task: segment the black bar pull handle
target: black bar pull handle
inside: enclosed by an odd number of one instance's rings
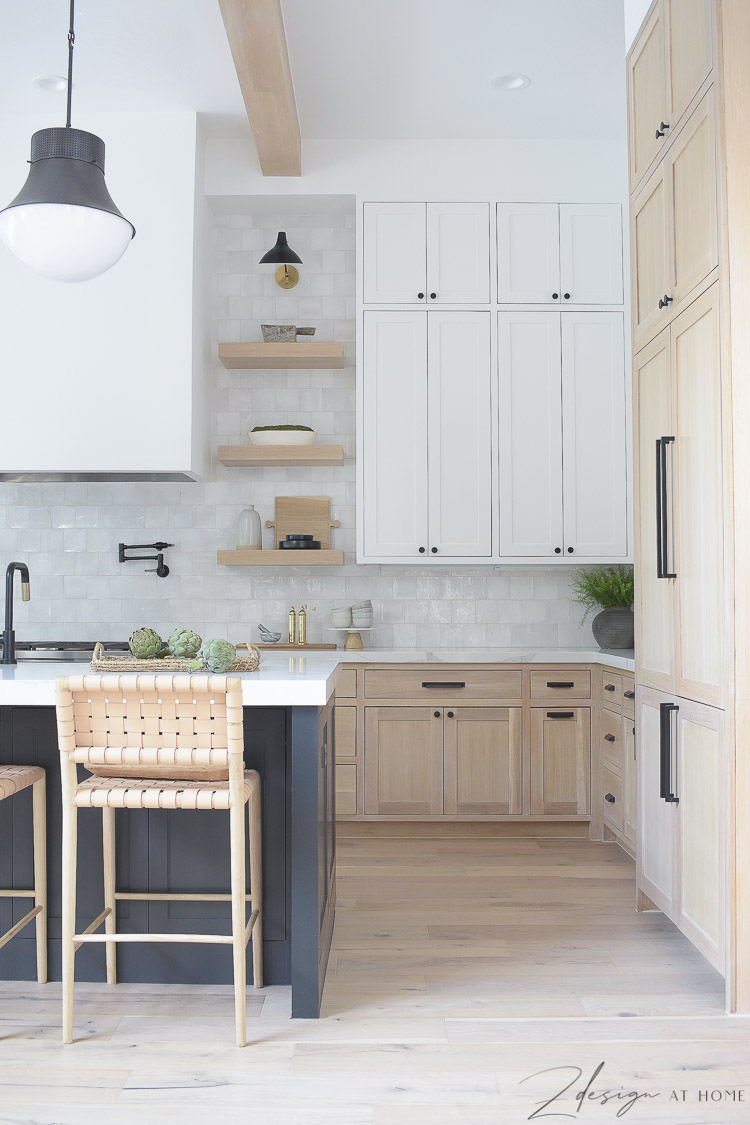
[[[671,730],[672,726],[671,719],[671,713],[679,711],[679,706],[671,703],[660,703],[660,797],[668,803],[677,803],[679,799],[672,791],[671,764]]]
[[[462,689],[466,687],[465,682],[461,682],[457,681],[453,682],[447,681],[422,681],[422,688],[427,689]]]
[[[575,685],[574,681],[547,681],[546,686],[553,689],[573,689]]]
[[[669,517],[667,479],[667,446],[675,442],[675,436],[662,436],[660,443],[661,471],[660,470],[661,495],[658,507],[661,520],[661,548],[662,556],[660,577],[667,579],[675,579],[677,575],[669,570]]]
[[[608,683],[604,685],[604,690],[608,691],[609,692],[613,692],[617,689],[615,684]]]
[[[625,699],[635,699],[635,690],[626,690],[623,694]]]
[[[546,717],[550,719],[571,719],[575,718],[575,713],[572,711],[546,711]]]
[[[656,438],[656,492],[655,496],[656,504],[656,545],[657,567],[657,579],[665,578],[664,569],[664,555],[662,535],[663,528],[662,515],[662,438]]]

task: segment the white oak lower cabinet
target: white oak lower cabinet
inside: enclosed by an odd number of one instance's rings
[[[443,710],[428,707],[381,707],[365,708],[365,812],[373,814],[407,814],[411,816],[435,815],[443,813]]]
[[[543,815],[589,814],[590,810],[590,708],[549,708],[533,707],[531,713],[531,813]]]
[[[501,708],[481,707],[444,708],[444,814],[520,814],[522,810],[522,709],[518,707]]]
[[[668,916],[719,971],[725,971],[725,954],[727,895],[724,856],[729,813],[723,738],[724,713],[716,708],[644,688],[639,691],[639,839],[637,873],[639,891]]]

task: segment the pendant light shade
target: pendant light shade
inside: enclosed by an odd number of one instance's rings
[[[0,236],[13,254],[38,274],[60,281],[83,281],[103,273],[119,260],[136,232],[134,226],[122,216],[109,195],[104,178],[105,144],[98,136],[71,127],[72,73],[75,38],[74,23],[74,0],[71,0],[68,39],[67,116],[66,127],[44,129],[32,134],[30,167],[26,183],[14,200],[0,212]]]
[[[260,260],[260,264],[302,264],[302,259],[289,247],[285,232],[279,232],[276,243]]]
[[[26,183],[16,198],[0,214],[0,235],[11,252],[35,272],[52,279],[64,281],[87,280],[104,272],[119,260],[135,233],[133,225],[122,216],[109,195],[104,178],[105,144],[94,134],[71,128],[49,128],[34,133],[31,144],[31,166]]]

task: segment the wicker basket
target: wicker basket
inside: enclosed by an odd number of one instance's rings
[[[129,655],[115,655],[106,653],[101,642],[96,642],[90,665],[91,671],[104,673],[135,672],[190,672],[197,658],[177,658],[170,655],[147,659],[139,659]],[[257,647],[247,643],[247,656],[237,656],[229,672],[254,672],[259,666],[261,655]]]

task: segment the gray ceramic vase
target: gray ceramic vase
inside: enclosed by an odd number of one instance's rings
[[[632,649],[634,645],[634,615],[632,609],[627,607],[611,607],[603,609],[593,620],[592,625],[593,636],[601,649]]]

